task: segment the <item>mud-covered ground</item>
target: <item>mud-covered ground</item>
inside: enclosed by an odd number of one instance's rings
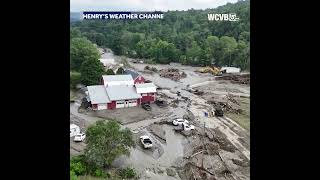
[[[213,96],[224,96],[231,93],[238,96],[250,98],[250,87],[246,85],[233,84],[226,81],[216,81],[212,75],[196,73],[197,67],[184,66],[179,64],[163,65],[148,65],[159,69],[173,67],[178,69],[186,73],[187,77],[178,81],[174,81],[167,78],[160,77],[158,73],[145,72],[144,68],[147,64],[130,63],[131,66],[148,80],[153,82],[163,90],[158,90],[158,96],[168,102],[168,107],[161,108],[154,104],[152,106],[152,112],[146,111],[140,107],[129,108],[113,110],[105,110],[97,112],[78,111],[79,104],[79,100],[70,104],[70,121],[81,126],[84,130],[98,119],[117,119],[123,126],[131,129],[134,134],[134,138],[136,142],[136,147],[131,149],[130,156],[121,156],[113,162],[113,167],[134,167],[138,173],[139,179],[157,179],[161,180],[170,179],[183,179],[198,178],[196,179],[215,178],[220,180],[229,179],[250,179],[250,132],[237,123],[233,120],[236,116],[212,117],[205,116],[203,112],[208,112],[212,109],[211,105],[207,103],[207,99]],[[189,133],[182,133],[174,130],[176,127],[167,122],[176,118],[181,118],[187,115],[191,124],[195,125],[196,129]],[[155,146],[150,149],[144,149],[141,145],[139,138],[142,135],[149,135]],[[85,143],[75,143],[70,139],[71,144],[70,151],[72,155],[82,153],[85,146]],[[198,89],[204,91],[203,95],[196,95],[187,91],[187,88]],[[181,97],[176,94],[177,90],[181,93]],[[133,59],[128,59],[129,63]],[[249,104],[244,108],[249,108]]]
[[[101,118],[106,119],[114,119],[123,124],[123,125],[141,121],[147,119],[155,119],[164,116],[168,110],[167,108],[160,108],[156,105],[155,104],[151,104],[152,111],[147,111],[141,107],[133,107],[121,109],[107,110],[102,110],[94,112],[94,115]]]

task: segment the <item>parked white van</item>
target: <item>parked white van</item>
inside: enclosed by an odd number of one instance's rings
[[[80,133],[80,127],[74,124],[70,124],[70,137],[72,137]]]

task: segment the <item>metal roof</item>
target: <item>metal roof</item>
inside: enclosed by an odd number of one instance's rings
[[[126,69],[125,72],[125,74],[131,75],[134,81],[139,75],[137,72],[127,69]]]
[[[108,103],[110,102],[110,100],[107,94],[105,87],[102,85],[96,85],[92,86],[87,86],[88,91],[91,102],[91,104],[95,104]]]
[[[156,85],[155,87],[154,83],[145,83],[141,84],[135,84],[137,93],[152,93],[156,92]]]
[[[111,101],[116,100],[136,99],[141,98],[142,97],[138,94],[133,86],[119,85],[117,86],[110,86],[106,88],[107,93]]]
[[[133,81],[132,76],[130,75],[104,75],[102,76],[104,81],[106,82],[119,81]]]

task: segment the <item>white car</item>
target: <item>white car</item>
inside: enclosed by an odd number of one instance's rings
[[[188,131],[196,129],[195,128],[195,126],[193,125],[191,125],[187,123],[183,123],[183,125],[182,123],[184,131]]]
[[[187,120],[183,119],[177,119],[173,120],[173,125],[178,126],[178,125],[182,125],[184,123],[189,123]]]
[[[75,136],[74,141],[77,142],[82,142],[85,138],[86,137],[85,133],[79,133]]]
[[[145,136],[141,136],[140,139],[141,143],[142,143],[144,148],[151,148],[152,146],[152,142],[150,138],[148,136],[144,135]]]

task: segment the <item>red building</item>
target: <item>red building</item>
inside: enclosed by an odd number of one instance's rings
[[[88,93],[89,97],[93,110],[99,110],[110,109],[123,108],[132,107],[140,105],[140,103],[141,95],[137,93],[134,86],[121,85],[105,87],[104,85],[97,85],[95,86],[88,86]]]
[[[142,84],[135,84],[136,89],[137,93],[141,95],[141,103],[151,103],[155,101],[156,99],[156,86],[152,83],[144,83]]]
[[[124,108],[138,106],[142,103],[153,103],[156,99],[156,86],[152,83],[145,83],[145,79],[139,74],[129,70],[126,72],[132,74],[118,75],[104,75],[102,78],[102,85],[87,86],[88,91],[87,95],[88,95],[87,99],[91,104],[93,110],[100,110],[109,109]],[[133,80],[132,75],[134,78]]]
[[[145,83],[145,81],[144,77],[141,76],[141,75],[134,71],[127,69],[123,72],[125,72],[125,74],[131,75],[133,80],[134,80],[134,84],[141,84]]]

